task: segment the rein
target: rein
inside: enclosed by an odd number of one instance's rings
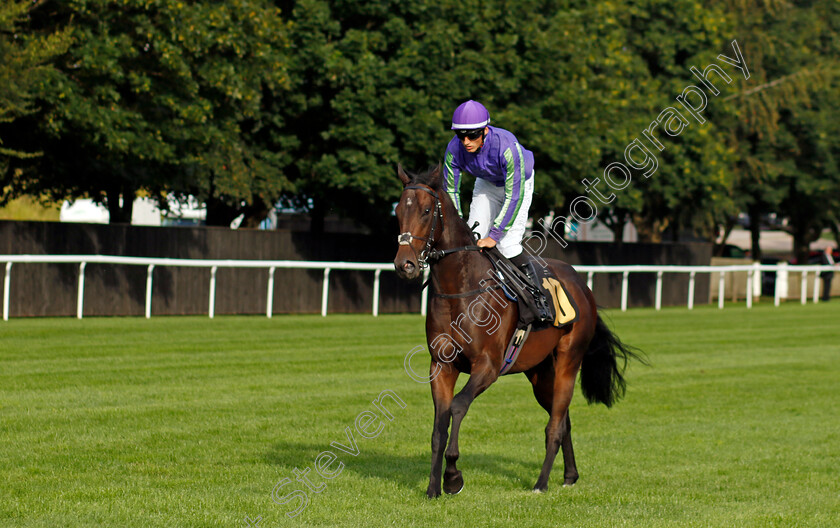
[[[436,261],[440,260],[446,256],[453,253],[464,251],[480,251],[484,249],[476,245],[468,245],[444,250],[436,250],[434,249],[429,252],[428,258]]]
[[[431,248],[435,242],[435,232],[438,221],[438,216],[440,216],[441,231],[443,229],[444,221],[440,198],[432,188],[419,184],[404,186],[404,190],[421,190],[433,196],[435,200],[434,214],[431,229],[427,237],[414,236],[410,231],[398,235],[398,244],[412,247],[421,269],[429,267],[431,263],[437,262],[451,254],[463,251],[480,251],[484,249],[476,245],[468,245],[441,250]],[[498,284],[492,286],[455,294],[447,294],[432,292],[434,296],[441,298],[463,298],[473,296],[502,287]],[[411,245],[411,239],[424,241],[425,245],[419,256]],[[430,276],[421,289],[425,287],[432,281]]]
[[[435,207],[433,215],[432,226],[428,237],[420,237],[413,235],[410,231],[398,235],[398,245],[407,245],[411,247],[417,257],[420,268],[425,270],[429,265],[427,260],[430,256],[434,242],[434,238],[438,217],[440,215],[442,227],[444,221],[442,212],[440,199],[435,191],[429,187],[415,184],[406,186],[403,190],[421,190],[433,196],[435,200]],[[421,240],[425,242],[425,246],[418,256],[411,245],[411,239]]]
[[[424,185],[415,184],[406,186],[403,190],[421,190],[433,196],[435,200],[435,208],[432,226],[428,237],[421,237],[413,235],[410,231],[398,235],[398,245],[410,245],[412,239],[420,240],[425,242],[425,246],[419,255],[415,254],[418,258],[418,262],[421,268],[424,269],[429,266],[428,260],[438,261],[450,254],[462,251],[479,251],[483,249],[476,245],[469,245],[443,250],[432,249],[432,246],[435,242],[435,232],[439,215],[442,230],[444,222],[440,199],[434,190]]]

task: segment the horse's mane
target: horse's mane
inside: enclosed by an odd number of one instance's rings
[[[425,172],[417,173],[406,172],[411,178],[411,184],[420,184],[428,186],[437,191],[442,190],[441,184],[442,180],[442,176],[438,173],[437,175],[435,174],[436,170],[440,171],[440,165],[431,165]]]
[[[454,211],[456,206],[447,192],[444,192],[442,168],[440,164],[430,165],[426,172],[415,173],[405,172],[411,179],[409,184],[418,184],[425,185],[433,189],[437,194],[444,207]],[[457,214],[446,215],[454,224],[455,229],[471,243],[473,239],[472,233],[465,218]]]

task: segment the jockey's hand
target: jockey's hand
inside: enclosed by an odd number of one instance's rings
[[[496,246],[497,242],[493,239],[489,237],[487,237],[477,241],[477,245],[480,247],[485,248],[492,248]]]

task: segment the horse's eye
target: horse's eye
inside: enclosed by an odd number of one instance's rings
[[[427,208],[425,209],[423,214],[425,215],[429,214],[431,210],[430,208]]]

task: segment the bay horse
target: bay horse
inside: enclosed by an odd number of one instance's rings
[[[428,172],[410,176],[399,165],[398,175],[404,186],[396,211],[400,228],[399,247],[394,262],[397,273],[403,279],[417,279],[428,259],[430,266],[430,292],[426,323],[426,335],[431,357],[430,382],[435,412],[431,444],[431,472],[427,493],[428,498],[440,497],[442,460],[445,455],[446,465],[443,477],[443,490],[450,495],[460,492],[464,484],[462,473],[455,465],[459,457],[458,437],[461,424],[473,400],[499,378],[507,345],[516,329],[519,311],[515,302],[505,302],[498,289],[483,287],[491,269],[490,261],[475,245],[473,234],[442,187],[439,165]],[[550,414],[545,433],[546,455],[533,491],[540,492],[547,490],[550,473],[558,450],[562,447],[564,466],[564,485],[573,485],[579,478],[572,446],[569,410],[577,374],[580,370],[582,393],[589,403],[597,402],[610,406],[625,393],[623,371],[629,358],[639,357],[615,336],[599,316],[593,295],[584,281],[570,265],[557,260],[544,259],[577,305],[580,314],[575,322],[560,328],[550,327],[531,332],[516,361],[508,373],[524,373],[531,383],[536,400]],[[460,372],[469,373],[469,380],[458,394],[454,395],[456,381]],[[493,328],[487,329],[488,316],[496,322]],[[476,309],[479,296],[484,312]]]

